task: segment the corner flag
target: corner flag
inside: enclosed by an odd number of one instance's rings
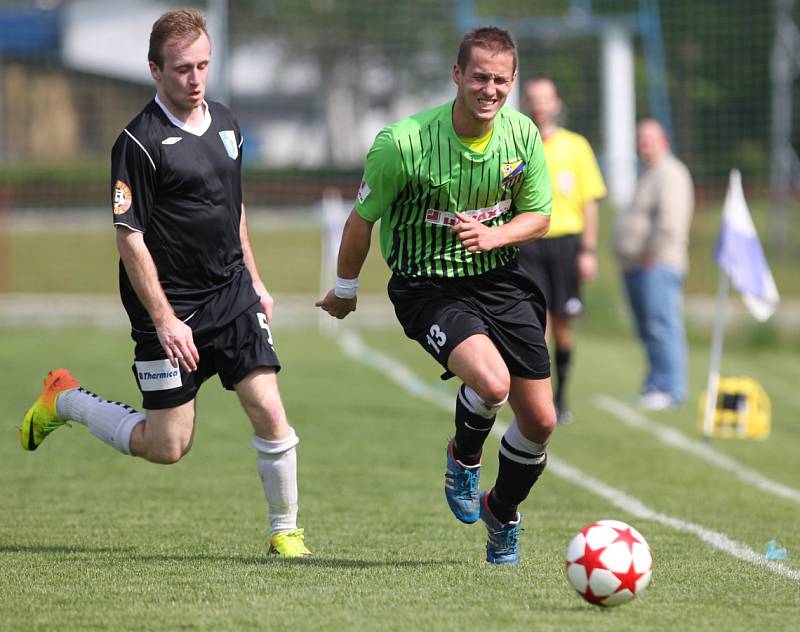
[[[732,284],[742,295],[743,300],[755,319],[762,322],[770,318],[776,309],[780,300],[777,288],[761,247],[743,192],[740,171],[733,169],[730,174],[729,184],[724,203],[721,225],[717,243],[715,259],[722,271],[730,277]]]

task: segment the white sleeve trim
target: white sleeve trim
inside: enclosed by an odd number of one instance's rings
[[[144,232],[143,230],[136,228],[130,225],[123,222],[116,222],[116,221],[112,223],[115,226],[121,226],[126,228],[134,232],[141,233],[143,234]]]
[[[123,130],[129,137],[135,141],[144,152],[151,164],[155,172],[156,168],[153,160],[150,155],[139,140],[134,136],[126,129]]]

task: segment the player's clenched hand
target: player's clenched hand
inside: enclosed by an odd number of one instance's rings
[[[343,319],[350,313],[356,310],[357,296],[349,299],[340,298],[336,296],[332,288],[324,298],[316,302],[315,306],[319,307],[337,319]]]
[[[483,224],[475,219],[457,211],[455,214],[459,221],[452,228],[452,232],[460,241],[469,252],[473,253],[492,250],[500,245],[497,241],[496,230]]]
[[[253,283],[254,289],[258,295],[268,323],[272,323],[272,316],[274,300],[270,293],[267,290],[263,282],[259,281]]]
[[[191,328],[176,317],[172,318],[164,323],[156,325],[156,333],[170,363],[177,368],[179,364],[186,372],[196,371],[199,360],[199,354],[195,346]]]

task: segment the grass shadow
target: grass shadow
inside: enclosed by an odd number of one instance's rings
[[[236,563],[244,565],[267,565],[272,564],[297,565],[321,568],[344,569],[364,569],[386,567],[397,567],[404,568],[415,567],[454,566],[463,563],[456,560],[407,559],[399,560],[373,560],[314,556],[303,558],[287,559],[272,555],[255,556],[227,555],[196,553],[179,554],[175,553],[137,553],[133,547],[100,547],[57,545],[0,545],[0,554],[102,554],[117,557],[126,562],[189,562]]]

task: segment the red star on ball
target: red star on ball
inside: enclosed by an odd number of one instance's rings
[[[601,555],[606,548],[605,546],[596,549],[592,549],[587,540],[584,547],[584,553],[580,558],[576,559],[574,563],[583,565],[587,570],[587,576],[589,576],[594,568],[598,567],[603,568],[604,566],[600,559]]]
[[[633,552],[633,545],[637,543],[641,544],[641,541],[637,538],[633,534],[630,527],[623,529],[619,529],[614,527],[614,529],[618,535],[616,539],[612,542],[625,542],[628,546],[629,551]]]
[[[631,593],[635,595],[637,590],[637,581],[646,573],[637,573],[634,567],[633,561],[632,560],[629,569],[623,573],[613,573],[619,580],[621,582],[615,593],[620,592],[623,590],[628,589]]]

